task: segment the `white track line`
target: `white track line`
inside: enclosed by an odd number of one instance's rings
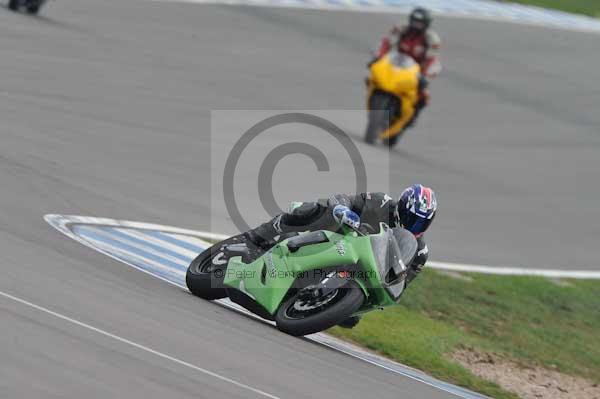
[[[6,298],[48,314],[67,322],[84,328],[126,344],[154,355],[210,376],[244,389],[253,392],[262,396],[274,399],[281,399],[276,396],[224,376],[203,368],[171,356],[127,339],[92,326],[69,317],[58,313],[7,293],[0,291],[0,295]]]
[[[499,267],[476,265],[429,261],[426,266],[435,269],[450,271],[487,274],[495,275],[516,276],[534,276],[552,278],[590,279],[600,279],[600,271],[566,270],[536,269],[508,267]]]
[[[483,0],[399,0],[393,1],[383,0],[253,0],[150,0],[155,2],[172,3],[239,5],[259,7],[271,7],[316,10],[362,12],[392,14],[407,14],[415,7],[419,6],[428,8],[436,15],[455,18],[463,18],[510,23],[591,33],[600,33],[600,20],[584,15],[570,13],[558,10],[507,2]]]
[[[190,258],[190,261],[198,255],[196,252],[191,251],[179,246],[174,245],[168,242],[151,236],[139,230],[127,229],[116,229],[116,231],[135,238],[146,241],[154,245],[163,247],[174,252],[179,252],[180,254]],[[198,240],[199,239],[195,239],[194,245],[199,245]],[[179,236],[179,239],[183,240],[183,236]],[[189,263],[185,266],[189,265]]]
[[[96,229],[93,234],[115,241],[118,241],[137,249],[145,252],[158,258],[161,258],[173,263],[177,264],[185,268],[189,267],[189,262],[198,254],[195,254],[187,261],[177,258],[163,252],[161,252],[147,245],[140,244],[124,237],[116,236],[107,231],[98,230]],[[80,235],[89,240],[93,240],[100,243],[104,246],[111,246],[111,244],[102,242],[101,240],[97,240],[89,236],[90,232],[84,231]]]
[[[221,234],[147,223],[117,220],[113,219],[70,215],[62,215],[48,214],[43,217],[49,224],[54,226],[64,234],[86,245],[81,238],[71,232],[66,226],[71,223],[94,224],[137,229],[144,229],[157,230],[169,233],[191,235],[210,241],[218,241],[226,239],[231,236]],[[573,270],[534,269],[516,267],[475,265],[435,261],[428,261],[426,266],[435,269],[462,272],[501,275],[526,276],[534,276],[552,278],[593,279],[600,279],[600,271]],[[209,246],[210,244],[204,243]]]
[[[95,239],[90,237],[83,236],[77,241],[104,254],[108,254],[113,253],[125,258],[135,260],[141,263],[145,263],[152,266],[155,270],[160,271],[166,274],[174,274],[178,276],[185,276],[186,272],[184,271],[176,270],[159,262],[155,261],[144,256],[132,253],[115,246]],[[122,260],[117,257],[116,259],[120,261]]]

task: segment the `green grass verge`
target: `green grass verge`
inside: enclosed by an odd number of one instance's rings
[[[510,277],[468,274],[472,281],[458,279],[433,270],[426,270],[406,291],[399,306],[366,315],[359,325],[351,330],[336,328],[329,330],[333,335],[350,340],[393,359],[426,372],[436,377],[496,398],[517,398],[496,385],[475,376],[465,368],[449,359],[449,353],[462,346],[493,352],[523,364],[537,365],[600,382],[600,281],[563,280],[564,284],[537,277]]]
[[[510,0],[510,2],[532,5],[547,8],[551,8],[573,13],[583,14],[594,17],[600,17],[600,1],[596,0]]]

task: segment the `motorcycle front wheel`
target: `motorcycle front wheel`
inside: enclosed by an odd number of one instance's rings
[[[275,314],[275,319],[277,327],[281,331],[294,336],[302,336],[322,331],[332,327],[342,322],[359,310],[363,303],[365,298],[363,291],[358,284],[354,280],[350,280],[342,287],[337,289],[325,296],[308,300],[304,299],[301,295],[301,290],[297,292],[282,303]]]
[[[369,144],[374,144],[378,137],[381,123],[377,118],[373,116],[374,112],[370,112],[369,115],[368,123],[365,134],[365,142]]]
[[[400,116],[401,104],[398,98],[388,93],[377,90],[374,91],[369,99],[369,105],[368,122],[365,134],[365,142],[371,144],[375,143],[380,133],[386,130],[391,123]]]
[[[402,133],[403,132],[399,133],[399,134],[388,139],[384,139],[383,142],[383,144],[387,145],[388,147],[392,148],[395,146],[399,139]]]

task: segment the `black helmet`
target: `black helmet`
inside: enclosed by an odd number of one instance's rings
[[[409,24],[410,28],[416,30],[420,31],[424,31],[431,25],[432,19],[430,12],[424,8],[419,7],[414,9],[411,13],[409,17]]]

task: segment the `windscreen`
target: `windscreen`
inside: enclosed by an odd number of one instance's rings
[[[371,242],[380,278],[384,286],[390,295],[396,300],[398,300],[404,289],[407,270],[415,255],[417,250],[417,242],[413,235],[409,232],[401,228],[396,228],[390,229],[389,227],[382,225],[382,234],[371,236]]]
[[[397,67],[402,68],[409,68],[416,64],[415,63],[414,59],[406,54],[396,51],[394,51],[389,53],[389,59],[391,64]]]

